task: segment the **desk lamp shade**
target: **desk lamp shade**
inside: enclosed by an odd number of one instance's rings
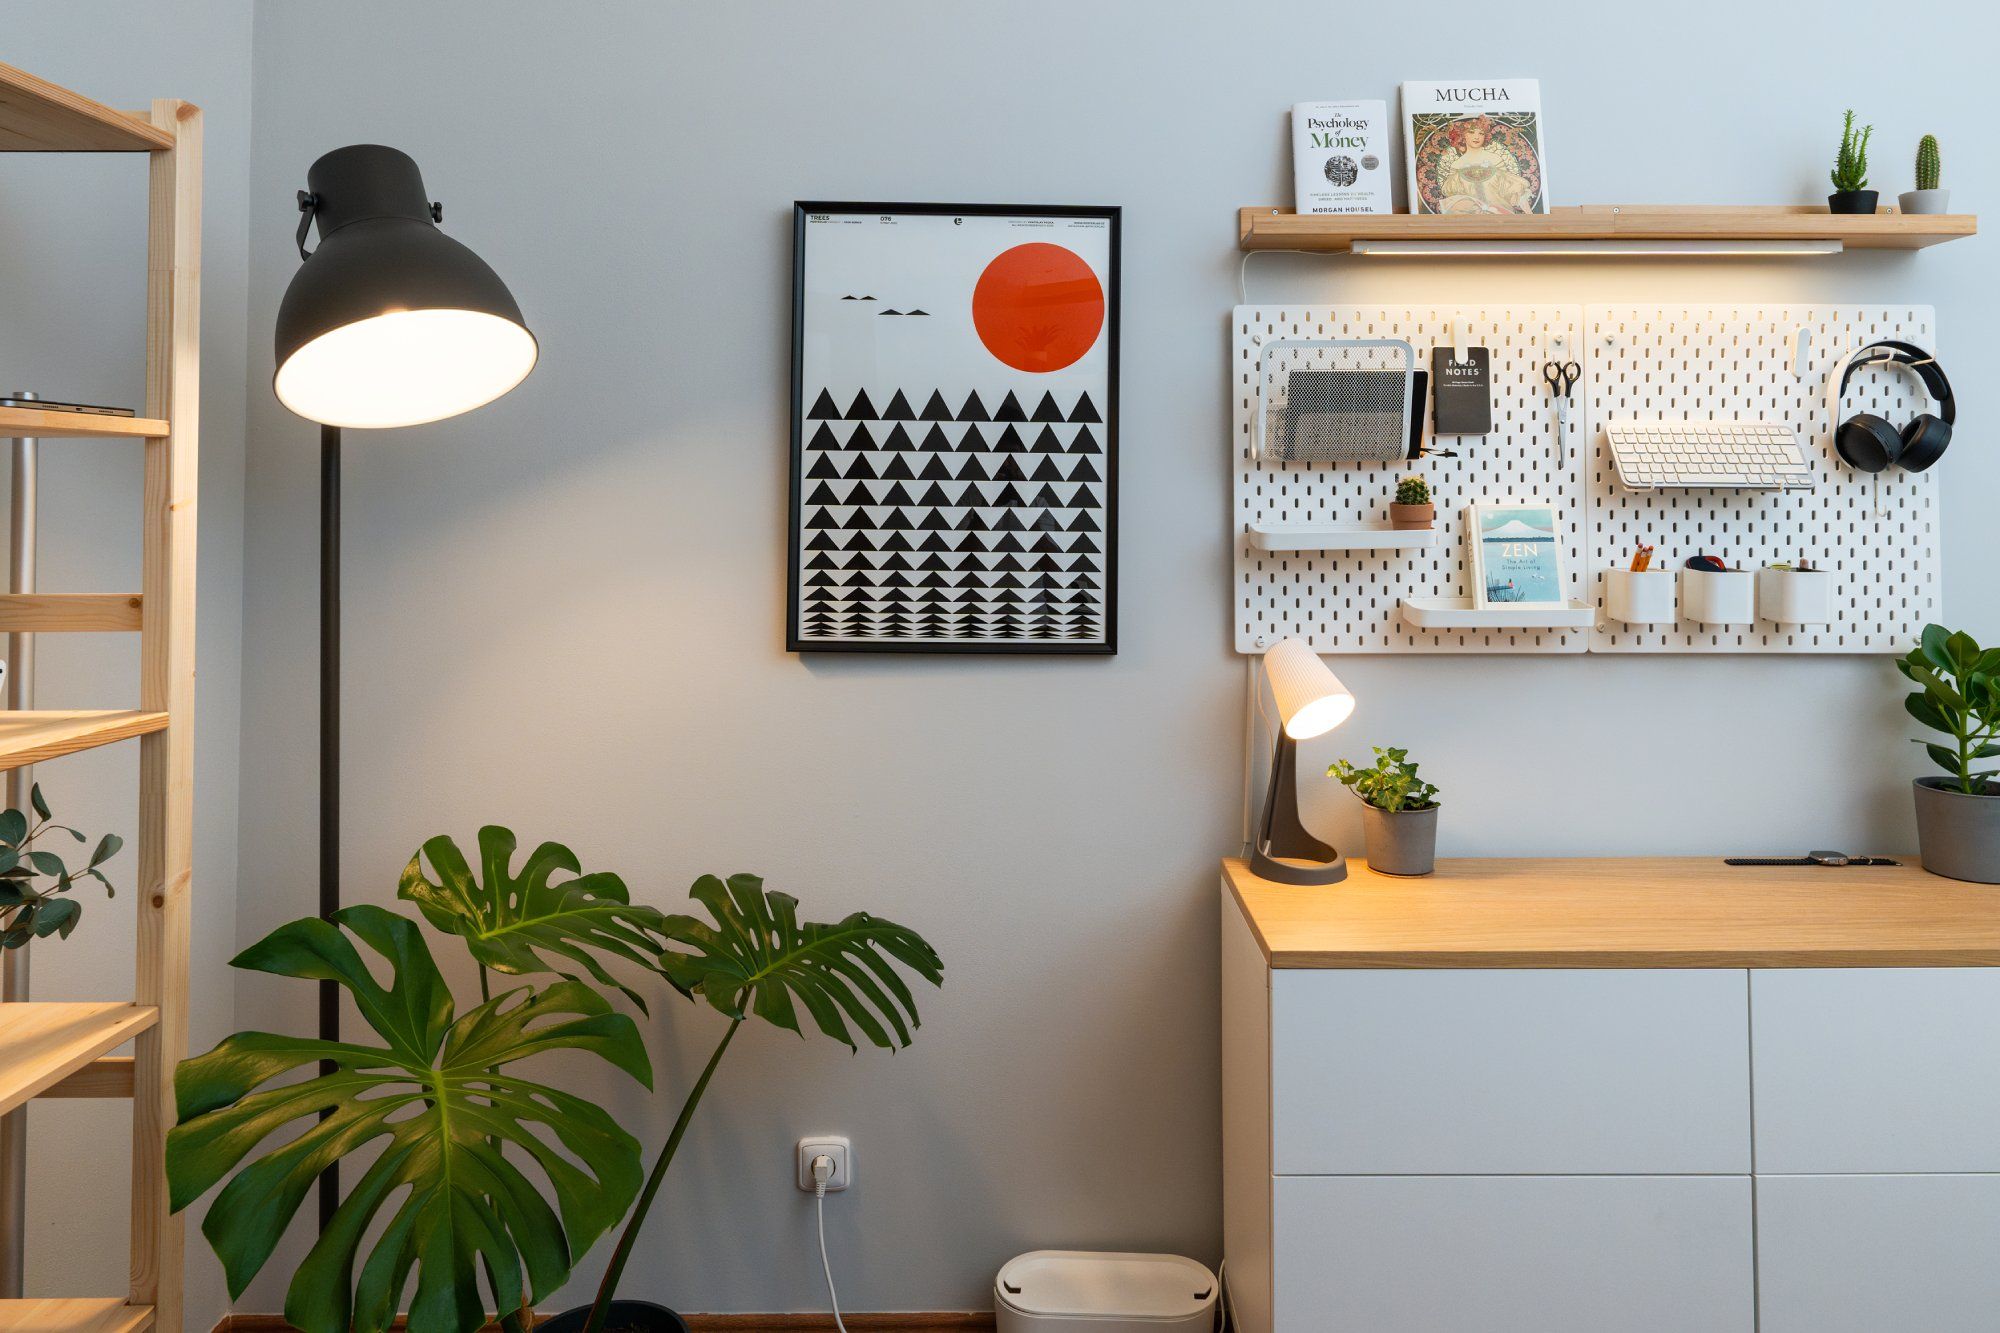
[[[377,428],[412,425],[458,415],[498,398],[523,381],[535,364],[539,349],[505,283],[473,251],[439,231],[442,208],[429,203],[416,162],[398,150],[378,145],[353,145],[325,154],[309,169],[298,240],[304,261],[282,299],[276,322],[276,395],[292,412],[330,426]],[[307,227],[317,220],[321,244],[308,257],[304,249]]]
[[[1325,734],[1347,719],[1356,704],[1352,695],[1310,647],[1299,639],[1284,639],[1267,650],[1263,663],[1282,724],[1276,740],[1263,816],[1251,857],[1252,869],[1263,878],[1300,885],[1335,883],[1346,878],[1345,859],[1331,846],[1314,837],[1302,826],[1297,803],[1296,742]]]

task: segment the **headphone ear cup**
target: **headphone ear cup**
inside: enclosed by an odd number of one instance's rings
[[[1903,449],[1896,461],[1897,466],[1909,472],[1924,472],[1942,457],[1951,442],[1952,426],[1933,414],[1921,414],[1907,424],[1901,434]]]
[[[1857,471],[1873,474],[1882,472],[1897,461],[1904,451],[1903,436],[1885,419],[1869,414],[1858,414],[1842,424],[1835,438],[1836,450],[1844,462]]]

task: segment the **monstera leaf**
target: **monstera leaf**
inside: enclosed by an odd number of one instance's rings
[[[268,1258],[322,1169],[369,1145],[380,1150],[352,1186],[292,1280],[284,1314],[303,1333],[373,1333],[390,1328],[415,1268],[409,1327],[442,1333],[472,1333],[493,1309],[508,1311],[555,1291],[587,1248],[625,1213],[640,1185],[639,1144],[593,1103],[511,1074],[508,1066],[539,1053],[562,1050],[591,1051],[650,1087],[651,1069],[635,1025],[585,984],[569,981],[497,995],[461,1017],[415,922],[382,908],[356,905],[326,920],[295,920],[236,957],[234,966],[295,978],[330,979],[345,987],[382,1046],[246,1032],[179,1066],[175,1082],[180,1123],[168,1135],[166,1156],[173,1209],[182,1210],[231,1174],[202,1225],[238,1296]],[[303,1125],[302,1131],[247,1165],[237,1167],[272,1134]],[[324,1059],[332,1071],[303,1081],[264,1085]],[[373,952],[391,984],[380,985],[349,935]],[[552,1208],[520,1163],[529,1162],[555,1196]],[[493,1303],[480,1297],[483,1270]]]
[[[559,958],[581,966],[598,984],[616,987],[645,1013],[644,997],[615,979],[595,956],[600,953],[658,970],[659,939],[666,921],[663,912],[631,903],[623,880],[608,872],[579,875],[580,863],[570,848],[548,841],[535,848],[517,876],[511,869],[517,842],[513,831],[489,824],[477,834],[483,871],[477,879],[454,840],[443,835],[427,840],[402,873],[398,896],[417,904],[434,928],[462,937],[478,963],[503,973],[555,972],[569,977]],[[574,877],[552,884],[556,871],[565,871]],[[425,875],[423,861],[428,860],[435,878]]]
[[[669,950],[662,956],[661,969],[677,987],[700,997],[733,1020],[752,1015],[799,1033],[798,1005],[803,1007],[821,1032],[855,1049],[854,1029],[878,1048],[908,1046],[919,1022],[911,992],[892,963],[899,962],[933,985],[941,985],[941,962],[935,951],[911,929],[858,912],[832,924],[798,921],[796,899],[782,892],[766,892],[760,877],[738,874],[725,881],[704,875],[690,892],[714,917],[713,925],[684,914],[666,918],[666,937],[692,951]]]

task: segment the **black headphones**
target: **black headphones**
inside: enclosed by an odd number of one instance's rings
[[[1846,357],[1837,380],[1829,375],[1829,416],[1835,421],[1834,444],[1839,457],[1853,469],[1875,475],[1893,466],[1909,472],[1922,472],[1937,462],[1948,449],[1955,419],[1955,402],[1949,381],[1934,356],[1913,345],[1895,341],[1881,341],[1861,347]],[[1939,408],[1939,414],[1921,413],[1900,429],[1882,417],[1864,413],[1840,421],[1839,404],[1854,373],[1865,365],[1894,364],[1915,373]]]

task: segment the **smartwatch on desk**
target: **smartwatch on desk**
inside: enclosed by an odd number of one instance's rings
[[[1724,864],[1734,866],[1818,866],[1835,867],[1858,866],[1896,866],[1898,862],[1889,858],[1861,856],[1853,856],[1834,851],[1816,850],[1801,857],[1783,858],[1736,857],[1725,858]]]

